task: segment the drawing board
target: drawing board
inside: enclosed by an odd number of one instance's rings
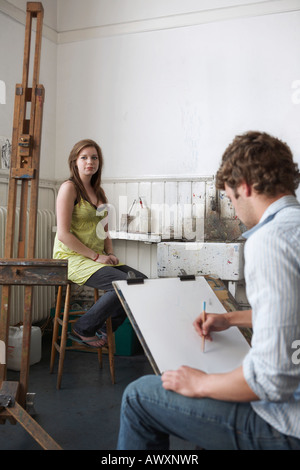
[[[200,369],[208,373],[218,373],[230,371],[242,364],[243,359],[249,350],[249,344],[238,328],[233,327],[225,331],[212,333],[213,341],[205,341],[205,352],[202,351],[202,339],[196,332],[192,324],[202,311],[203,301],[206,301],[206,313],[225,313],[226,311],[222,304],[204,277],[199,276],[192,280],[183,281],[179,278],[147,279],[142,284],[129,284],[125,281],[117,281],[113,283],[116,291],[126,311],[128,317],[156,374],[159,374],[167,370],[174,370],[183,365]]]

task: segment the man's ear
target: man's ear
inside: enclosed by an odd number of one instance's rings
[[[241,182],[240,189],[243,193],[245,197],[250,197],[252,194],[252,186],[245,182],[243,182],[242,184]]]

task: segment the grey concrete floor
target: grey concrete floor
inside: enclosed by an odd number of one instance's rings
[[[128,384],[139,377],[153,372],[148,360],[142,352],[132,356],[115,356],[116,383],[112,386],[107,355],[103,354],[103,369],[99,369],[97,353],[89,353],[68,351],[66,355],[61,390],[56,390],[57,370],[57,361],[54,374],[49,373],[51,334],[43,335],[42,357],[41,361],[30,368],[28,392],[35,393],[34,410],[32,416],[64,450],[115,450],[118,436],[120,407],[123,391]],[[0,450],[41,450],[40,446],[19,424],[13,425],[8,422],[0,426]],[[175,438],[171,439],[171,448],[177,450],[184,450],[195,449],[195,445]],[[8,380],[19,380],[19,372],[8,371]]]

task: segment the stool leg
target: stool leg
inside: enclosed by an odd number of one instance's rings
[[[102,348],[99,348],[97,352],[98,352],[98,360],[100,368],[104,367],[103,366],[102,353]],[[94,288],[94,303],[96,303],[99,298],[99,292],[97,288]]]
[[[62,377],[65,354],[67,338],[68,323],[69,319],[70,300],[71,288],[70,284],[67,285],[66,293],[64,309],[63,316],[63,322],[61,335],[60,348],[59,363],[58,368],[57,389],[60,389]]]
[[[115,377],[114,358],[114,349],[113,334],[111,317],[109,317],[106,322],[107,335],[108,341],[108,347],[109,363],[111,376],[112,384],[115,384]]]
[[[53,373],[54,364],[55,360],[56,352],[56,348],[55,344],[57,343],[59,331],[59,324],[57,320],[59,319],[61,311],[62,295],[63,286],[59,286],[58,288],[56,306],[54,321],[53,330],[52,345],[51,350],[50,369],[50,373]]]
[[[110,316],[106,322],[106,324],[108,343],[108,349],[109,361],[110,369],[112,384],[116,383],[115,382],[114,356],[114,346],[113,335],[111,318]],[[98,360],[100,368],[104,367],[103,366],[103,359],[102,348],[98,348]],[[94,291],[94,303],[95,301],[95,304],[99,297],[99,293],[97,288],[95,288]]]
[[[103,366],[103,359],[102,352],[102,348],[98,348],[98,360],[100,368],[104,367]]]

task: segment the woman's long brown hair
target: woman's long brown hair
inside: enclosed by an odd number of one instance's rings
[[[97,200],[98,202],[107,203],[107,199],[104,191],[101,185],[101,179],[103,163],[103,158],[101,149],[98,144],[94,141],[90,139],[85,139],[76,143],[72,149],[70,153],[68,161],[70,170],[70,180],[74,183],[77,194],[77,200],[80,205],[81,198],[86,200],[92,204],[85,189],[81,179],[79,175],[78,170],[76,163],[78,157],[80,153],[84,148],[89,147],[95,147],[98,155],[99,161],[99,167],[96,173],[92,176],[91,180],[91,184],[96,194]]]

